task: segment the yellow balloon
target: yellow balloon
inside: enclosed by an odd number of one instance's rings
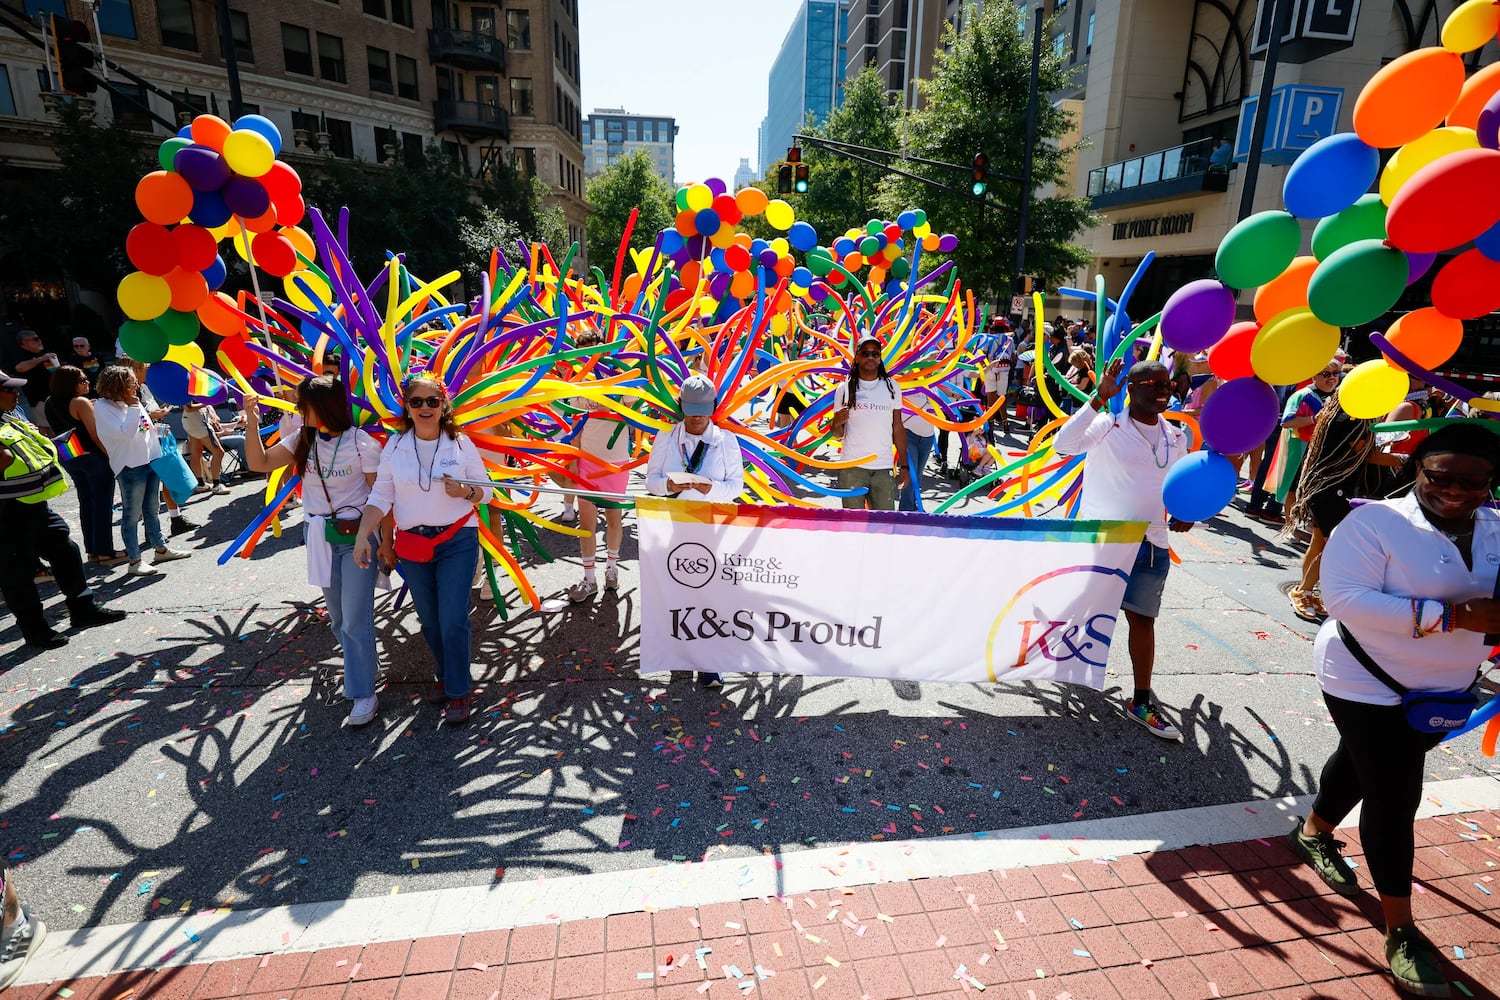
[[[693,184],[687,190],[685,199],[689,209],[695,212],[701,211],[711,207],[713,200],[713,191],[705,184]]]
[[[787,256],[790,250],[790,246],[787,240],[781,237],[771,239],[768,243],[769,248],[775,250],[778,256]]]
[[[1397,192],[1418,170],[1443,156],[1462,150],[1480,148],[1474,129],[1459,127],[1440,127],[1398,149],[1388,162],[1380,176],[1379,191],[1383,203],[1389,205]]]
[[[914,237],[919,238],[925,237],[931,233],[931,224],[924,222],[914,227],[912,231]]]
[[[170,307],[172,295],[171,287],[164,278],[137,271],[126,276],[117,286],[117,300],[123,312],[132,320],[145,321],[159,317]]]
[[[706,318],[713,316],[717,310],[719,305],[719,301],[706,296],[700,298],[698,307],[700,316]]]
[[[722,225],[708,238],[710,245],[716,248],[724,249],[734,244],[736,234],[733,226],[727,225]]]
[[[1251,347],[1251,364],[1257,376],[1271,385],[1294,385],[1310,378],[1334,357],[1340,343],[1340,329],[1319,320],[1307,307],[1286,310],[1268,322],[1256,336]]]
[[[1389,366],[1383,359],[1375,359],[1360,364],[1345,376],[1339,391],[1340,404],[1349,415],[1357,419],[1374,419],[1384,417],[1399,405],[1408,392],[1409,378],[1406,372]]]
[[[789,230],[795,220],[795,213],[791,206],[783,200],[777,199],[769,202],[765,211],[765,217],[768,224],[776,229],[784,231]]]
[[[316,259],[316,250],[314,242],[308,233],[299,227],[282,227],[278,232],[290,242],[295,250],[311,261]]]
[[[1500,8],[1491,0],[1468,0],[1452,12],[1444,23],[1441,32],[1441,43],[1444,49],[1462,54],[1478,49],[1495,39],[1500,28]]]
[[[251,130],[235,130],[225,138],[222,155],[230,168],[237,173],[247,177],[259,177],[269,172],[275,160],[275,153],[267,138]]]
[[[172,345],[167,351],[164,360],[175,362],[185,367],[197,366],[201,368],[204,364],[205,356],[200,346],[196,342],[183,345]]]
[[[769,325],[770,332],[774,335],[783,335],[789,330],[789,319],[785,313],[776,313],[770,318]]]
[[[303,269],[294,271],[284,279],[284,287],[289,301],[307,311],[314,312],[316,308],[313,299],[297,285],[299,280],[305,283],[317,300],[325,304],[331,303],[333,298],[331,289],[327,281],[314,271]]]

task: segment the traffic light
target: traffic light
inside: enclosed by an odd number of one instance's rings
[[[795,178],[794,187],[795,192],[799,194],[804,194],[808,191],[809,183],[809,168],[807,164],[799,163],[795,165],[794,174]]]
[[[972,175],[972,193],[977,197],[983,197],[987,188],[987,169],[988,159],[987,154],[980,152],[974,156]]]
[[[54,49],[58,64],[61,90],[76,95],[92,94],[97,88],[97,83],[88,69],[96,63],[96,56],[89,46],[90,34],[83,22],[58,17],[54,14],[51,19],[51,28],[54,40]]]
[[[793,166],[789,163],[782,163],[778,169],[778,193],[785,194],[791,193],[793,189]]]

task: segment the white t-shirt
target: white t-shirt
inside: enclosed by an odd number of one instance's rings
[[[630,457],[630,430],[621,420],[611,419],[611,411],[595,400],[585,397],[575,397],[569,401],[575,407],[591,414],[586,420],[583,430],[573,442],[577,447],[593,456],[618,464]]]
[[[162,455],[158,428],[151,420],[143,403],[127,404],[100,398],[95,407],[96,432],[108,455],[112,471],[117,475],[125,469],[145,466]]]
[[[376,482],[368,498],[368,505],[393,513],[397,529],[409,529],[419,526],[446,527],[474,513],[474,504],[463,497],[449,497],[442,482],[444,474],[456,479],[483,481],[488,478],[481,456],[471,441],[462,433],[455,441],[442,432],[436,441],[422,441],[412,432],[393,435],[382,450]]]
[[[1054,441],[1054,450],[1061,456],[1086,454],[1079,519],[1129,520],[1149,522],[1145,539],[1161,549],[1170,547],[1162,489],[1169,468],[1188,454],[1188,441],[1183,431],[1159,416],[1156,426],[1138,423],[1125,412],[1115,418],[1107,409],[1098,413],[1089,405],[1084,405],[1061,427]]]
[[[921,412],[936,415],[935,404],[926,394],[914,393],[907,398],[903,392],[903,397],[908,399],[902,419],[905,429],[920,437],[934,437],[938,430],[930,421],[919,414]]]
[[[841,457],[856,458],[873,455],[873,459],[864,463],[860,467],[873,470],[892,469],[894,465],[893,412],[899,412],[902,405],[902,389],[892,381],[890,389],[882,379],[862,380],[855,394],[855,403],[849,414],[842,445]],[[847,405],[848,382],[836,386],[833,407],[835,411]]]
[[[351,429],[333,438],[318,434],[309,453],[304,474],[303,497],[305,513],[309,515],[355,517],[362,512],[370,492],[364,473],[378,473],[382,447],[367,431]],[[295,449],[295,438],[288,448]]]

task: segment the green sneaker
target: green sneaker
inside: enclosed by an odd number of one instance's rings
[[[1309,838],[1302,833],[1303,819],[1298,816],[1296,827],[1287,835],[1291,850],[1317,872],[1324,881],[1336,892],[1344,896],[1352,897],[1358,895],[1361,891],[1354,873],[1339,852],[1345,845],[1343,841],[1336,840],[1329,834],[1319,834]]]
[[[1430,997],[1450,997],[1450,989],[1447,979],[1441,969],[1437,949],[1413,924],[1394,928],[1386,935],[1385,950],[1394,978],[1403,990],[1416,995]]]

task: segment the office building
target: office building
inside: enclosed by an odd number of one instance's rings
[[[741,158],[738,167],[733,176],[733,182],[734,190],[738,191],[752,184],[759,177],[751,166],[748,158]]]
[[[585,174],[591,177],[599,174],[618,158],[641,148],[648,153],[658,174],[669,185],[675,182],[675,140],[678,130],[675,120],[669,117],[630,114],[623,109],[596,109],[583,122],[582,141],[585,157]]]
[[[970,0],[850,0],[845,73],[849,77],[856,75],[867,65],[873,65],[890,93],[899,95],[905,107],[917,107],[919,98],[915,80],[931,77],[934,53],[941,47],[944,22],[951,21],[960,26],[965,7]]]
[[[767,112],[761,128],[758,159],[761,169],[782,158],[794,135],[809,117],[819,123],[842,102],[846,58],[845,49],[851,0],[802,0],[772,66],[769,78]]]

